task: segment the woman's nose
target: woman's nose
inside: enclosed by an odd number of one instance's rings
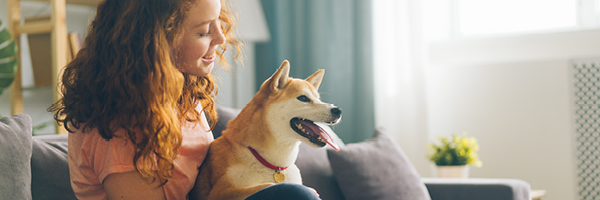
[[[226,41],[225,35],[223,33],[220,27],[219,26],[218,32],[212,35],[215,36],[212,39],[212,44],[215,45],[219,45],[225,43]]]

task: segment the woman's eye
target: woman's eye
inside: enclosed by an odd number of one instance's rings
[[[203,27],[196,31],[200,32],[196,34],[199,35],[197,36],[204,37],[210,35],[210,34],[212,31],[210,27],[211,26],[203,26]]]
[[[310,102],[311,101],[307,96],[303,95],[300,96],[296,98],[299,99],[297,100],[304,102]]]

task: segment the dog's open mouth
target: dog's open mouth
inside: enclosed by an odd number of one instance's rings
[[[316,124],[312,121],[305,119],[297,118],[293,118],[290,122],[291,127],[295,131],[300,135],[307,138],[311,142],[321,147],[323,147],[328,144],[337,151],[339,151],[339,146],[336,145],[330,135],[322,128]]]

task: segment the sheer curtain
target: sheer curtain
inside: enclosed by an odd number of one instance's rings
[[[373,4],[373,25],[374,51],[375,99],[376,126],[387,130],[392,133],[417,169],[421,176],[429,176],[430,164],[425,158],[427,141],[428,141],[424,78],[424,71],[426,64],[426,45],[423,28],[422,10],[422,0],[375,0]]]
[[[333,127],[334,131],[343,139],[345,143],[358,142],[371,137],[374,130],[374,105],[373,76],[371,4],[371,0],[261,0],[272,39],[267,43],[256,45],[256,72],[257,88],[278,68],[283,60],[289,60],[291,64],[290,76],[297,78],[306,78],[318,69],[325,69],[324,79],[320,89],[321,96],[323,101],[336,104],[343,109],[343,118],[341,123]]]

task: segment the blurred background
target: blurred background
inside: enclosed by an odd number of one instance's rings
[[[471,178],[514,178],[528,181],[533,189],[543,189],[548,192],[544,199],[553,200],[599,198],[600,180],[600,143],[598,95],[600,59],[600,0],[236,0],[231,3],[239,10],[239,36],[245,40],[243,67],[240,62],[232,72],[214,71],[220,77],[218,104],[241,109],[252,97],[259,87],[286,59],[291,61],[291,77],[305,78],[319,69],[327,70],[320,91],[323,100],[340,106],[344,111],[343,122],[331,128],[347,143],[361,142],[371,137],[375,128],[383,128],[393,135],[423,177],[434,176],[433,164],[426,158],[427,144],[441,136],[465,132],[478,139],[480,147],[479,155],[483,163],[482,168],[471,168]],[[44,110],[52,103],[51,86],[35,86],[28,48],[21,48],[22,54],[25,113],[31,114],[35,126],[49,122],[52,116]],[[67,23],[69,32],[76,32],[85,37],[87,24],[95,15],[95,7],[67,5]],[[48,3],[21,1],[23,14],[31,17],[49,14]],[[10,115],[8,92],[4,92],[0,99],[0,115]],[[36,130],[38,134],[53,134],[52,126]],[[0,7],[0,18],[6,20],[6,7]],[[0,0],[0,5],[6,5],[6,0]],[[28,36],[21,36],[24,44]]]

